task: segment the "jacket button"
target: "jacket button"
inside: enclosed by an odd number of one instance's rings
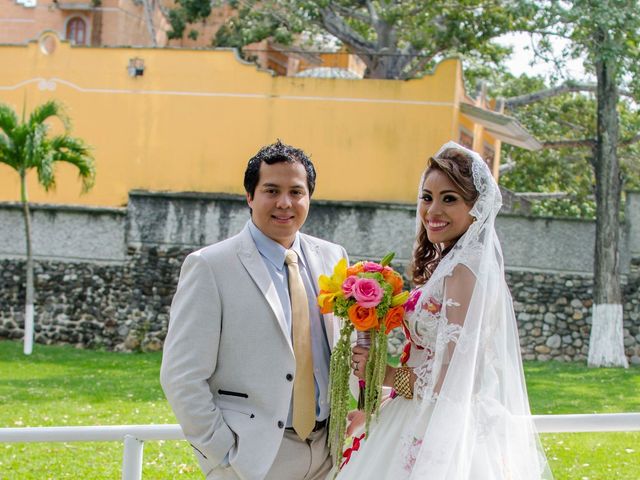
[[[277,425],[280,429],[284,428],[284,422],[282,421],[278,421]]]
[[[290,373],[289,372],[286,376],[286,378],[288,381],[292,381],[293,379],[293,375]]]

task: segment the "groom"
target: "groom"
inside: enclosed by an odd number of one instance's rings
[[[340,333],[332,315],[321,315],[316,302],[318,275],[331,273],[333,266],[347,254],[342,247],[298,232],[307,216],[316,176],[313,165],[303,151],[279,142],[261,149],[249,162],[245,172],[244,185],[252,217],[238,235],[190,254],[183,264],[176,293],[173,299],[161,370],[162,387],[207,479],[288,480],[323,479],[333,465],[326,443],[329,408],[327,401],[330,352]]]

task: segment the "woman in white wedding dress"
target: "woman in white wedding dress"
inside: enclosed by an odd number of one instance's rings
[[[479,155],[450,141],[430,161],[420,183],[417,213],[417,233],[412,265],[413,282],[417,285],[406,304],[405,329],[409,341],[399,368],[387,367],[385,385],[392,386],[394,391],[371,424],[368,436],[355,442],[346,452],[343,464],[337,478],[341,480],[379,480],[414,479],[437,480],[538,480],[552,477],[532,421],[524,380],[515,315],[505,278],[502,254],[494,226],[501,203],[500,191],[487,166]],[[357,377],[363,378],[368,350],[354,346],[352,366]]]

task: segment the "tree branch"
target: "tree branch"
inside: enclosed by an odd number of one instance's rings
[[[586,138],[584,139],[575,139],[561,140],[541,142],[544,149],[545,148],[549,148],[553,149],[555,148],[578,147],[587,147],[593,149],[596,145],[596,139],[590,138]]]
[[[581,130],[586,133],[589,129],[584,126],[576,124],[573,123],[565,120],[557,120],[558,119],[555,120],[558,124],[568,126],[566,127],[572,128],[576,130]]]
[[[541,142],[543,147],[553,149],[571,147],[587,147],[593,149],[596,145],[596,139],[592,138],[586,138],[582,139],[575,139],[561,140]],[[634,136],[618,141],[618,147],[624,147],[640,142],[640,132]]]
[[[625,147],[631,145],[640,141],[640,133],[639,133],[634,136],[623,140],[620,140],[618,144],[619,147]]]
[[[513,192],[517,198],[523,198],[530,201],[535,201],[551,199],[558,199],[565,198],[570,196],[570,194],[566,192]]]
[[[375,53],[375,44],[366,40],[356,32],[334,11],[331,8],[327,7],[321,10],[322,22],[322,26],[330,33],[350,47],[358,54],[371,55]]]
[[[506,163],[502,163],[499,167],[499,174],[502,175],[516,168],[517,164],[510,158],[506,158],[507,162]]]
[[[366,0],[366,6],[373,24],[377,24],[379,21],[379,17],[374,5],[370,0]]]
[[[504,99],[505,107],[510,108],[526,105],[549,98],[568,93],[581,92],[596,92],[597,88],[597,84],[587,83],[581,83],[573,81],[567,81],[567,82],[559,86],[523,95]],[[633,94],[627,90],[619,90],[618,94],[634,99]]]
[[[372,24],[372,18],[361,13],[353,9],[348,8],[339,4],[333,4],[331,7],[337,12],[343,15],[370,25]]]
[[[412,78],[423,71],[428,63],[440,52],[436,51],[431,55],[426,55],[422,56],[414,66],[405,73],[402,74],[402,79],[407,79]]]

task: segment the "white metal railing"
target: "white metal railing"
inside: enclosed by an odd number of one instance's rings
[[[77,442],[119,441],[124,443],[122,469],[122,480],[140,480],[142,476],[143,452],[144,441],[171,440],[181,440],[185,438],[180,426],[176,424],[165,424],[163,425],[136,425],[45,427],[0,428],[0,442],[14,443],[19,442]]]
[[[122,470],[122,480],[140,480],[142,476],[142,465],[144,441],[171,440],[184,440],[184,435],[179,425],[175,424],[159,425],[88,426],[0,428],[0,442],[16,443],[21,442],[74,442],[119,441],[124,442]],[[612,414],[533,415],[538,432],[545,433],[596,432],[623,432],[640,431],[640,413],[618,413]]]

